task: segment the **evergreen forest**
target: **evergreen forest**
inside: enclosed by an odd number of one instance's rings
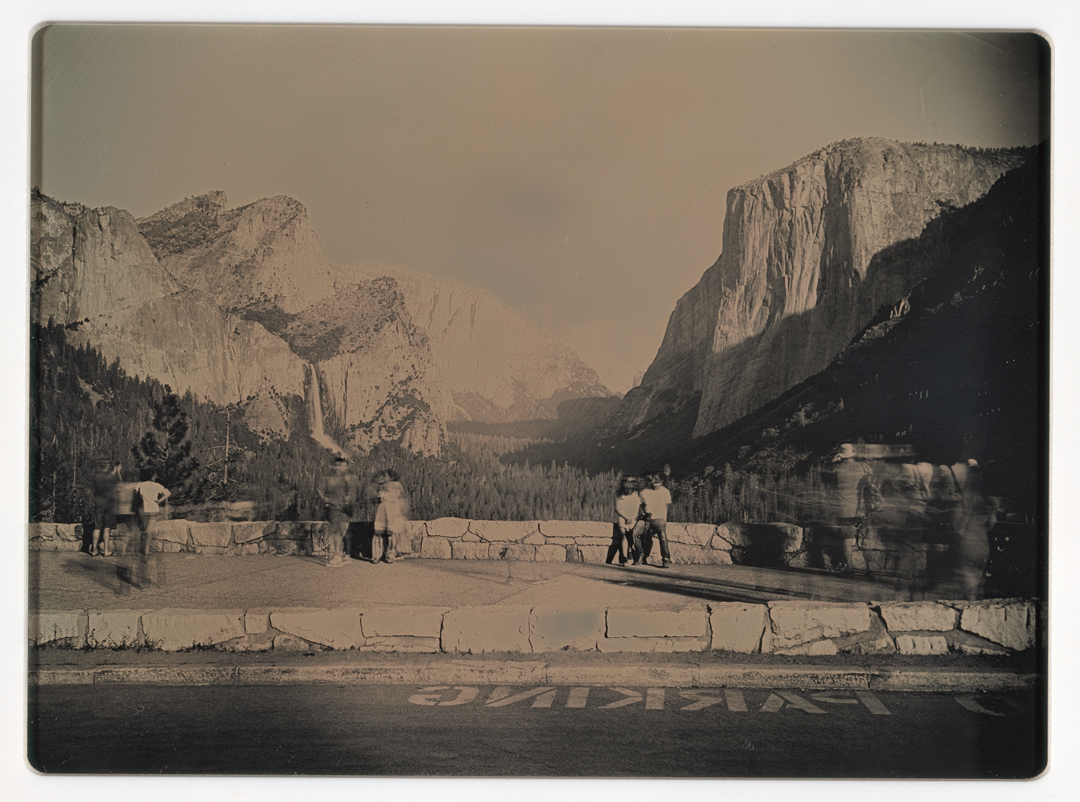
[[[136,481],[152,472],[171,490],[170,516],[212,521],[226,516],[230,502],[252,502],[258,520],[318,520],[323,515],[315,487],[320,476],[329,471],[333,455],[309,437],[310,424],[303,398],[287,398],[291,433],[287,438],[259,437],[245,425],[242,405],[219,406],[155,381],[128,375],[116,360],[110,364],[94,347],[70,344],[64,325],[32,326],[30,364],[30,521],[68,523],[88,522],[92,516],[91,476],[99,459],[121,464],[125,481]],[[452,430],[441,457],[422,457],[385,442],[366,454],[350,455],[351,469],[366,486],[376,473],[389,467],[397,470],[410,495],[412,517],[424,520],[446,517],[492,520],[611,520],[613,495],[620,473],[615,469],[593,472],[563,462],[530,463],[506,459],[537,441]],[[685,522],[798,520],[813,516],[823,477],[815,464],[798,474],[788,465],[769,472],[736,471],[729,466],[681,479],[677,468],[669,484],[674,499],[671,520]],[[359,520],[373,512],[371,504],[354,511]]]

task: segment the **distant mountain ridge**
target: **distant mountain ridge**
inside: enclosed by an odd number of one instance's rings
[[[519,314],[478,290],[400,270],[376,271],[330,264],[302,204],[282,195],[229,210],[223,191],[189,198],[137,222],[127,211],[59,202],[35,191],[32,196],[32,316],[69,325],[72,340],[93,345],[133,374],[154,377],[179,392],[189,390],[218,404],[244,403],[253,427],[267,435],[284,435],[299,423],[288,419],[285,395],[311,396],[310,382],[319,381],[323,410],[354,448],[365,449],[388,440],[422,455],[440,452],[448,418],[504,420],[553,416],[562,398],[611,395],[577,356]],[[471,329],[456,325],[461,303],[470,306]],[[425,308],[420,327],[413,314]]]

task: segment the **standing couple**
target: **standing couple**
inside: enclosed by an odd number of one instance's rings
[[[632,477],[621,478],[615,499],[615,520],[612,541],[606,556],[606,563],[610,565],[618,554],[620,565],[626,565],[629,553],[633,565],[648,565],[652,549],[654,535],[659,541],[662,561],[659,567],[670,568],[671,558],[666,533],[666,520],[672,499],[669,490],[663,485],[665,473],[654,472],[647,475],[641,484]]]

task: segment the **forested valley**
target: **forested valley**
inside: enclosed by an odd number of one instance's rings
[[[253,502],[253,516],[261,520],[317,520],[323,515],[315,487],[334,457],[309,436],[310,424],[305,403],[299,396],[285,399],[291,421],[288,438],[259,437],[245,425],[242,405],[219,406],[196,398],[189,392],[179,395],[157,381],[129,376],[117,362],[110,363],[94,348],[69,344],[64,326],[52,324],[32,327],[30,393],[30,520],[84,523],[92,516],[90,480],[98,459],[122,464],[124,480],[136,482],[144,471],[152,471],[173,491],[169,514],[194,520],[215,520],[225,515],[230,502]],[[495,520],[610,520],[618,470],[591,472],[563,463],[532,464],[509,461],[505,456],[532,444],[534,440],[452,431],[440,457],[420,457],[387,442],[364,454],[350,455],[351,469],[365,486],[383,468],[396,468],[410,495],[412,517],[426,520],[443,517]],[[682,477],[675,465],[669,485],[675,500],[670,519],[685,522],[792,520],[812,514],[805,501],[814,498],[822,480],[816,466],[798,476],[788,469],[768,475],[732,470],[729,465]],[[356,518],[371,514],[371,506],[358,505]]]

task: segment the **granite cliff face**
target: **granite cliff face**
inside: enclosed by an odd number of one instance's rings
[[[908,258],[926,224],[944,212],[964,206],[983,196],[1002,174],[1025,161],[1023,151],[980,152],[956,146],[903,144],[871,138],[836,143],[778,171],[729,191],[721,257],[675,306],[661,346],[640,387],[628,394],[613,425],[624,431],[686,404],[698,404],[694,436],[704,435],[726,426],[827,366],[883,304],[899,301],[925,276],[931,262]]]
[[[31,200],[31,267],[34,301],[31,307],[31,319],[44,323],[51,316],[57,322],[67,323],[93,318],[171,295],[181,288],[160,266],[138,229],[135,220],[128,212],[113,208],[89,209],[78,204],[61,203],[36,193]]]
[[[138,222],[139,228],[165,270],[185,286],[210,293],[226,309],[243,309],[255,304],[271,304],[287,313],[296,313],[321,300],[333,292],[342,272],[328,262],[321,243],[311,227],[305,207],[293,199],[283,196],[260,200],[237,209],[227,210],[225,193],[219,191],[183,201]]]
[[[327,428],[362,450],[388,440],[420,454],[438,454],[449,418],[503,421],[553,417],[561,399],[610,394],[574,354],[523,317],[481,292],[407,271],[348,268],[330,264],[301,204],[287,197],[268,198],[231,211],[222,192],[187,199],[138,222],[121,209],[94,210],[33,195],[33,318],[71,324],[71,340],[92,345],[133,374],[154,377],[179,392],[190,390],[217,403],[244,403],[248,424],[267,434],[285,435],[290,427],[285,396],[312,396],[316,380]]]
[[[218,404],[245,403],[249,407],[247,419],[255,430],[269,434],[282,434],[288,430],[282,396],[304,394],[304,364],[285,344],[261,326],[224,311],[209,294],[185,288],[163,269],[128,212],[116,209],[89,209],[77,204],[64,204],[36,193],[32,199],[31,261],[32,265],[32,320],[68,324],[72,342],[94,346],[109,360],[119,359],[128,374],[154,378],[181,393],[189,389]]]

